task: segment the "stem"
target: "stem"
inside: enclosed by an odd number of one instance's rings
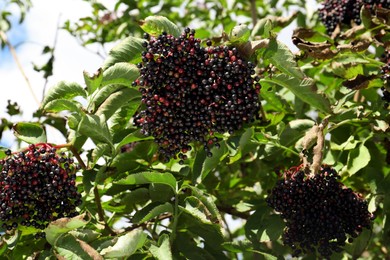
[[[144,229],[147,229],[148,222],[144,222],[146,223],[135,224],[130,227],[124,228],[126,229],[121,230],[121,234],[122,232],[126,233],[130,231],[134,230],[141,227]],[[169,213],[167,214],[166,214],[158,216],[154,222],[157,225],[159,221],[161,221],[165,219],[171,218],[173,216]]]
[[[68,143],[64,144],[56,145],[54,147],[58,149],[62,148],[66,148],[70,150],[76,158],[78,162],[84,170],[88,168],[87,167],[86,165],[80,156],[80,155],[76,149],[72,144]]]
[[[229,239],[232,243],[233,241],[233,235],[229,227],[227,220],[226,221],[225,214],[222,218],[223,221],[226,227],[227,235],[228,233]],[[231,252],[231,255],[232,253],[235,257],[235,259],[238,259],[238,257],[237,253]]]
[[[18,67],[18,68],[26,82],[30,92],[31,92],[31,94],[38,106],[40,106],[40,103],[37,97],[34,92],[31,84],[22,66],[16,53],[16,51],[12,44],[8,41],[6,34],[2,31],[0,31],[0,39],[7,45],[10,50],[11,54],[12,55],[14,60]]]
[[[366,118],[361,118],[363,119],[348,119],[340,122],[336,124],[334,124],[330,127],[329,128],[327,131],[328,132],[330,132],[334,130],[340,126],[341,126],[345,124],[352,123],[369,123],[370,121],[370,120]]]
[[[362,97],[361,96],[360,90],[357,90],[354,95],[353,100],[353,101],[357,103],[362,101],[364,100],[360,100],[364,98]]]
[[[51,53],[53,60],[54,58],[54,51],[57,44],[58,37],[58,33],[60,28],[60,21],[61,13],[58,17],[57,22],[57,27],[54,38],[53,47]],[[42,102],[43,100],[43,99],[45,95],[46,89],[48,82],[48,78],[46,78],[45,81],[42,92]]]
[[[238,211],[233,207],[225,205],[217,205],[218,210],[221,212],[227,213],[233,216],[241,218],[246,220],[250,217],[250,213],[248,212],[242,212]]]
[[[73,145],[71,145],[70,147],[70,151],[71,150],[73,154],[76,158],[79,163],[84,170],[88,168],[87,167],[84,162],[80,156],[80,155]]]
[[[178,192],[177,194],[176,192],[175,197],[174,213],[173,216],[172,233],[170,237],[170,241],[171,245],[172,245],[175,239],[176,235],[177,226],[179,217],[179,203]]]
[[[251,0],[250,3],[251,14],[253,26],[255,26],[257,22],[257,13],[256,4],[256,0]]]
[[[94,189],[95,201],[97,205],[98,211],[99,221],[104,221],[104,213],[103,209],[101,205],[101,201],[99,193],[97,186],[95,186]]]
[[[278,147],[279,148],[281,148],[299,157],[300,157],[300,154],[297,152],[287,147],[275,142],[274,145]]]
[[[311,175],[312,175],[316,174],[319,170],[321,166],[322,162],[324,143],[325,143],[324,132],[324,127],[325,129],[328,123],[329,117],[329,116],[325,118],[324,118],[322,123],[318,126],[317,135],[317,144],[313,149],[314,156],[313,157],[313,162],[311,166]]]
[[[98,219],[100,222],[104,222],[105,226],[105,230],[112,235],[116,235],[116,234],[111,228],[105,220],[104,210],[103,209],[101,203],[101,201],[99,193],[97,186],[95,186],[94,189],[94,194],[95,202],[97,207]]]
[[[261,103],[262,102],[259,102],[260,106],[260,110],[261,118],[262,120],[267,121],[267,116]]]

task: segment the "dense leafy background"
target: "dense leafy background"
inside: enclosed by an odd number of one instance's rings
[[[80,155],[85,165],[77,179],[83,198],[79,216],[73,219],[62,219],[48,225],[45,239],[36,240],[28,229],[3,235],[0,245],[0,256],[9,259],[21,259],[30,256],[37,259],[54,259],[59,256],[68,259],[169,259],[173,258],[206,259],[272,259],[283,258],[292,252],[281,243],[280,236],[284,227],[283,220],[265,204],[265,199],[282,171],[301,163],[302,141],[307,131],[327,118],[329,123],[324,132],[326,137],[323,163],[331,165],[341,173],[343,183],[364,195],[369,202],[369,210],[376,215],[372,231],[365,231],[341,253],[332,257],[379,259],[386,257],[390,244],[390,226],[387,221],[390,205],[389,110],[381,99],[381,57],[390,37],[389,20],[372,17],[368,12],[362,12],[363,26],[343,29],[344,35],[332,38],[325,34],[325,28],[318,20],[318,14],[307,9],[304,1],[173,1],[132,1],[120,0],[113,11],[95,1],[90,1],[94,13],[74,24],[68,22],[63,26],[87,48],[91,44],[105,44],[122,39],[105,57],[105,61],[97,72],[84,75],[85,82],[59,82],[48,90],[33,123],[2,121],[1,130],[13,127],[17,138],[28,143],[45,142],[48,124],[61,131],[76,155]],[[175,33],[188,26],[197,29],[196,36],[203,39],[211,38],[216,42],[229,39],[257,64],[262,86],[261,94],[263,119],[232,134],[221,135],[221,149],[212,148],[213,157],[209,158],[196,142],[183,166],[176,160],[161,164],[156,155],[157,147],[151,138],[143,136],[130,120],[140,106],[140,92],[130,84],[140,75],[135,64],[140,61],[144,31],[151,33],[164,31]],[[301,53],[294,54],[276,38],[278,31],[295,21],[302,28],[295,31],[293,38]],[[242,31],[247,27],[237,26],[238,17],[247,21],[249,32],[236,37],[232,30]],[[7,32],[9,28],[7,9],[2,15],[0,31]],[[8,1],[18,3],[23,15],[30,5],[30,1]],[[10,115],[20,113],[17,104],[10,103],[7,108]],[[173,24],[160,17],[149,17],[157,14],[167,17]],[[311,160],[312,150],[310,145],[307,155]],[[239,223],[232,229],[232,219]],[[313,254],[304,259],[315,259]]]

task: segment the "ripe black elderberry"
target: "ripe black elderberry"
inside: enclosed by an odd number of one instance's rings
[[[273,189],[267,199],[267,204],[280,214],[287,224],[282,237],[284,243],[294,249],[294,256],[316,251],[327,259],[334,252],[340,252],[345,244],[346,238],[354,238],[361,232],[363,228],[370,228],[373,216],[368,210],[368,204],[361,196],[345,186],[339,181],[340,177],[334,169],[325,166],[321,168],[319,173],[314,176],[306,176],[303,170],[299,167],[292,168],[284,173],[284,179],[279,181]]]
[[[73,159],[68,157],[63,153],[57,154],[56,148],[46,143],[31,145],[24,151],[12,154],[10,150],[6,151],[6,157],[0,161],[1,172],[0,175],[0,221],[3,223],[2,228],[9,230],[17,228],[19,225],[28,227],[31,226],[41,230],[45,229],[49,222],[62,217],[71,217],[77,215],[76,208],[81,202],[81,196],[75,185],[75,173],[78,168],[74,163]]]
[[[191,149],[190,142],[195,141],[202,143],[207,154],[211,157],[210,147],[219,141],[214,134],[227,132],[232,133],[240,128],[246,123],[251,122],[258,117],[260,84],[251,76],[255,73],[253,64],[245,60],[234,47],[222,46],[211,46],[211,42],[207,42],[207,47],[202,47],[200,39],[195,38],[195,31],[187,28],[178,38],[165,33],[157,37],[144,36],[148,40],[140,65],[140,78],[135,81],[134,85],[139,85],[143,103],[145,108],[134,117],[134,125],[142,127],[142,133],[155,137],[155,141],[159,146],[159,152],[167,159],[181,155]]]

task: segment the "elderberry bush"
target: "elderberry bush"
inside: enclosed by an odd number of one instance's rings
[[[142,53],[142,61],[138,66],[140,70],[140,78],[133,83],[139,86],[145,108],[135,115],[134,125],[142,127],[141,132],[146,135],[153,136],[159,147],[159,153],[167,160],[178,155],[181,163],[186,157],[185,153],[191,149],[190,142],[197,141],[202,144],[208,156],[212,156],[210,149],[212,145],[219,146],[215,133],[231,133],[241,128],[246,123],[252,122],[259,117],[258,113],[260,105],[258,96],[260,89],[259,79],[251,76],[255,74],[254,64],[244,59],[235,47],[223,46],[212,46],[211,41],[206,42],[207,46],[203,46],[200,39],[195,38],[195,31],[188,28],[178,37],[164,33],[156,38],[145,35],[146,41],[144,45],[146,50]]]
[[[357,237],[364,227],[370,229],[373,216],[368,210],[368,204],[361,196],[345,186],[339,181],[340,177],[336,171],[329,167],[322,167],[319,173],[313,176],[307,176],[299,166],[298,168],[292,168],[284,173],[284,180],[279,180],[267,198],[267,204],[279,213],[286,223],[286,227],[282,237],[284,244],[290,246],[294,251],[293,255],[297,256],[302,253],[317,252],[326,258],[330,257],[333,252],[341,252],[346,240],[352,242],[353,238]]]
[[[0,161],[1,172],[0,177],[0,221],[3,223],[2,228],[9,230],[16,229],[19,225],[28,227],[31,226],[41,230],[45,229],[49,222],[62,217],[72,217],[77,215],[76,206],[81,205],[81,196],[75,185],[76,171],[79,168],[75,164],[73,159],[68,157],[63,153],[57,154],[56,149],[49,144],[43,143],[44,144],[31,145],[24,151],[13,153],[9,150],[6,151],[6,157]]]

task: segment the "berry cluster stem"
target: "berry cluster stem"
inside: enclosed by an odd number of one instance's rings
[[[313,149],[313,154],[314,154],[313,158],[313,162],[311,166],[311,175],[318,173],[322,163],[323,152],[324,144],[324,130],[327,126],[328,124],[329,116],[325,118],[324,118],[322,123],[318,126],[317,131],[317,144]]]

